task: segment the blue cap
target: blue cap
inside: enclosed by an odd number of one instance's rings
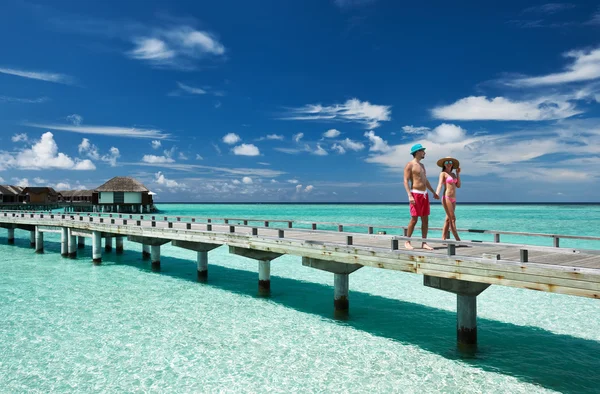
[[[426,148],[421,145],[423,144],[416,144],[411,147],[410,155],[420,150],[425,150]]]

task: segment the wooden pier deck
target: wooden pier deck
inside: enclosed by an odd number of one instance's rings
[[[0,226],[8,229],[10,242],[14,237],[14,228],[31,232],[31,242],[38,252],[43,252],[43,232],[61,232],[61,251],[64,256],[76,257],[75,239],[79,236],[78,246],[82,245],[85,237],[92,237],[94,263],[101,263],[101,239],[105,239],[105,250],[112,250],[112,238],[116,239],[116,251],[122,250],[124,236],[130,241],[141,243],[144,256],[151,257],[153,268],[160,268],[160,246],[169,242],[176,246],[197,251],[198,278],[206,281],[208,274],[208,251],[227,244],[230,252],[259,261],[259,293],[268,294],[270,289],[270,262],[283,254],[300,256],[305,266],[334,273],[334,304],[336,311],[348,311],[349,275],[356,270],[365,267],[395,270],[424,275],[424,285],[457,294],[458,343],[472,345],[476,343],[476,297],[490,285],[500,285],[600,299],[600,250],[586,250],[559,247],[559,238],[570,238],[600,241],[600,237],[579,237],[571,235],[535,234],[488,230],[460,230],[464,232],[487,233],[493,234],[495,242],[426,240],[436,250],[430,251],[422,249],[408,250],[403,247],[406,237],[388,234],[377,234],[384,226],[352,224],[297,222],[284,220],[225,218],[168,217],[164,216],[113,214],[59,214],[35,212],[0,212]],[[500,243],[500,234],[524,235],[552,238],[554,246]],[[413,246],[419,246],[422,239],[412,238]],[[326,227],[334,230],[317,229]]]

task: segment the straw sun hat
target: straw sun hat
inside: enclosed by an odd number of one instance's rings
[[[444,162],[448,161],[452,161],[453,163],[453,168],[455,169],[459,168],[460,163],[459,162],[457,159],[450,157],[444,157],[446,158],[442,158],[437,161],[437,165],[442,168],[444,168]]]

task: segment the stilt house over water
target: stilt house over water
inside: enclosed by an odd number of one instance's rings
[[[143,213],[150,212],[154,210],[153,200],[151,192],[139,181],[131,177],[114,177],[93,191],[92,200],[95,212],[139,213]]]

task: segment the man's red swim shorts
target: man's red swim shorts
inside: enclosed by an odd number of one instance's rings
[[[415,192],[414,189],[411,193],[416,203],[410,205],[410,213],[411,217],[415,217],[430,216],[430,205],[427,192]]]

